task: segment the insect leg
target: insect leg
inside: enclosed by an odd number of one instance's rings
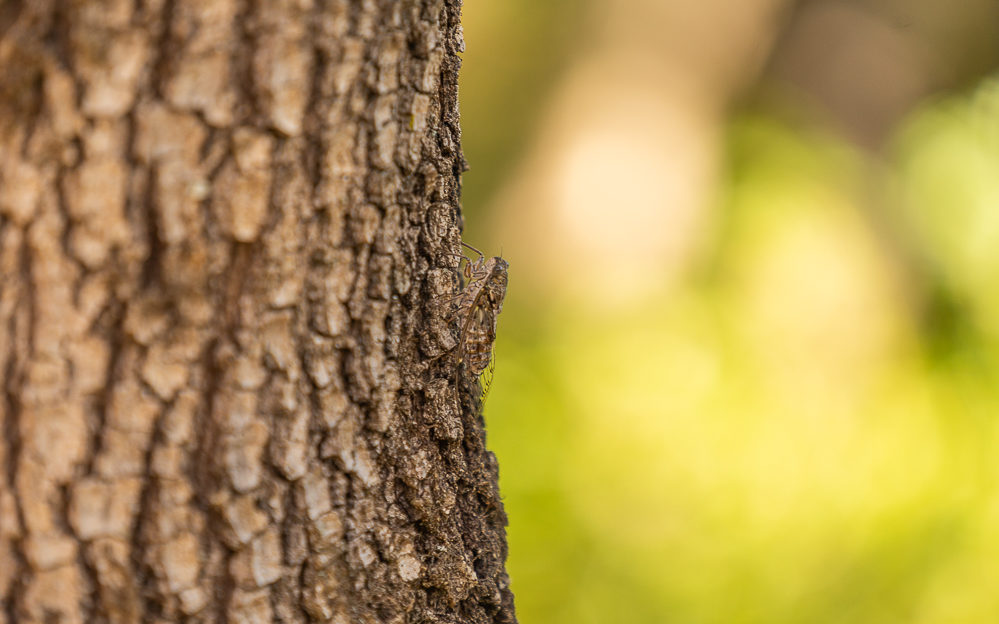
[[[461,244],[462,245],[477,254],[480,258],[484,258],[485,257],[483,253],[481,251],[474,247],[462,241]]]

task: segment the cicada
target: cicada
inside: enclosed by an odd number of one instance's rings
[[[462,290],[455,297],[456,306],[455,315],[459,320],[460,332],[457,346],[458,360],[480,383],[483,399],[488,390],[491,380],[493,348],[496,336],[497,318],[502,309],[508,281],[508,262],[500,257],[486,258],[479,250],[469,245],[461,244],[479,256],[474,261],[464,256],[466,262],[463,273],[465,279]]]

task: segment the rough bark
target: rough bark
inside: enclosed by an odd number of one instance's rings
[[[456,85],[461,43],[458,0],[2,0],[0,9],[0,616],[5,622],[513,622],[513,606],[505,570],[505,519],[472,385],[455,372],[454,337],[437,301],[455,285],[461,170]]]

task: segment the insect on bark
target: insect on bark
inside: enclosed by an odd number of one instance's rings
[[[481,398],[485,397],[492,379],[492,355],[496,334],[497,318],[501,310],[507,287],[508,273],[508,263],[501,257],[486,258],[479,250],[469,245],[461,244],[479,256],[475,261],[463,256],[466,261],[463,273],[465,279],[462,290],[455,297],[455,315],[459,320],[461,329],[457,346],[458,364],[464,366],[480,382]]]

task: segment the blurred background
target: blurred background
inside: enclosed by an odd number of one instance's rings
[[[982,623],[999,621],[999,143],[999,7],[993,0],[739,0],[504,0],[466,2],[461,93],[463,142],[472,169],[464,175],[465,241],[510,260],[510,287],[500,322],[495,379],[486,406],[490,446],[500,458],[502,491],[509,517],[510,571],[522,623]]]

